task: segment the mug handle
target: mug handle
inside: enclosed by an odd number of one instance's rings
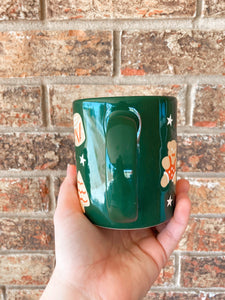
[[[115,111],[111,112],[107,119],[106,132],[106,203],[109,216],[112,222],[127,223],[134,222],[138,216],[137,178],[138,164],[137,166],[138,147],[141,124],[140,118],[135,109]]]

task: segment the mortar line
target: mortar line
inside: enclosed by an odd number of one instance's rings
[[[195,287],[197,288],[191,287],[192,288],[181,287],[165,286],[159,286],[157,287],[153,287],[149,290],[155,292],[168,292],[169,289],[169,292],[181,292],[198,293],[213,293],[217,294],[221,292],[224,293],[225,293],[225,288],[221,287],[203,288]]]
[[[225,29],[225,18],[211,18],[213,17],[201,18],[203,2],[199,1],[197,7],[197,13],[195,17],[187,18],[173,18],[137,19],[126,18],[128,19],[102,19],[96,20],[80,19],[70,20],[72,19],[64,20],[47,20],[46,17],[47,11],[45,1],[42,0],[42,5],[41,20],[32,20],[0,21],[0,31],[4,32],[11,31],[15,31],[48,30],[59,31],[76,30],[107,31],[138,30],[142,31],[157,30],[161,31],[164,30],[173,30],[177,31],[182,30],[201,30],[205,31],[212,30],[221,31]]]
[[[151,85],[182,84],[186,84],[193,85],[197,83],[200,84],[225,84],[225,76],[221,75],[207,75],[203,74],[197,75],[187,74],[189,75],[153,74],[141,76],[120,76],[117,80],[118,85],[146,85],[153,84]],[[0,85],[9,85],[7,86],[22,85],[34,86],[41,85],[58,85],[56,84],[75,85],[79,84],[88,85],[110,85],[114,84],[114,78],[111,76],[88,76],[84,77],[68,76],[64,77],[60,76],[47,76],[41,77],[37,77],[23,78],[6,78],[0,77]]]
[[[32,178],[49,177],[47,176],[60,177],[65,177],[66,175],[66,169],[64,170],[40,170],[35,170],[27,171],[16,169],[10,169],[6,170],[0,170],[0,178],[13,178],[17,179],[22,178],[27,178],[27,177]]]
[[[3,300],[7,300],[6,295],[6,287],[1,285],[0,286],[1,291],[2,289],[3,296]]]
[[[51,121],[50,104],[49,93],[49,89],[48,85],[47,85],[43,83],[42,85],[43,93],[43,113],[45,120],[45,125],[47,130],[50,129],[51,129]]]
[[[202,20],[203,14],[204,4],[204,0],[197,0],[196,11],[196,15],[194,19],[193,20],[193,29],[200,29],[201,25],[200,27],[200,21]]]
[[[39,255],[43,256],[47,254],[48,255],[54,256],[55,252],[54,250],[0,250],[0,255],[19,255],[30,254]]]
[[[113,34],[113,82],[115,82],[116,78],[120,76],[121,60],[121,31],[114,31]]]
[[[0,218],[1,220],[5,219],[9,219],[16,220],[14,219],[23,220],[27,219],[30,220],[37,220],[52,221],[54,215],[55,214],[51,211],[47,212],[38,212],[20,213],[16,212],[8,213],[0,213]]]
[[[42,85],[41,86],[41,92],[42,90],[41,97],[41,108],[42,122],[44,127],[49,127],[49,124],[48,119],[46,115],[47,106],[46,103],[46,86]]]
[[[176,250],[175,249],[174,254],[177,253],[181,256],[179,257],[182,258],[182,256],[195,257],[201,258],[202,257],[206,258],[207,257],[215,257],[213,258],[220,257],[225,257],[225,252],[221,251],[188,251]]]
[[[174,253],[175,259],[175,286],[178,287],[180,286],[180,274],[181,270],[180,265],[180,257],[179,253]]]
[[[8,284],[6,285],[1,285],[0,288],[4,288],[5,287],[6,289],[15,290],[32,290],[39,289],[37,290],[45,289],[46,285],[14,285]],[[6,299],[7,298],[3,299],[6,300]]]
[[[196,86],[199,83],[196,83],[196,85],[189,85],[187,86],[186,97],[185,115],[186,119],[186,125],[189,126],[193,126],[193,114],[195,99]]]
[[[66,20],[46,20],[46,9],[44,1],[42,0],[42,11],[41,16],[42,20],[40,21],[33,20],[31,21],[18,20],[14,21],[2,21],[0,24],[0,31],[15,31],[16,27],[16,31],[37,30],[54,30],[58,31],[69,30],[89,30],[94,31],[98,30],[103,31],[109,31],[113,30],[117,31],[126,30],[130,30],[132,27],[132,30],[155,30],[172,29],[176,30],[180,29],[189,30],[193,29],[192,19],[188,18],[180,18],[148,19],[108,19],[90,20],[86,19]]]
[[[46,0],[40,0],[40,17],[42,21],[45,21],[47,17],[47,7]]]
[[[189,136],[201,136],[208,135],[206,136],[219,135],[224,135],[225,133],[225,129],[223,128],[213,128],[189,126],[180,126],[177,128],[178,132],[178,136],[183,136],[183,135],[188,137]]]
[[[181,178],[197,179],[201,178],[208,179],[224,179],[225,177],[225,172],[219,172],[221,173],[215,172],[208,173],[204,172],[182,172],[178,170],[178,177]]]
[[[195,219],[217,219],[221,218],[219,219],[223,218],[221,219],[225,218],[225,214],[198,214],[200,215],[196,214],[191,214],[191,217]]]
[[[55,192],[54,177],[66,177],[64,176],[55,176],[52,174],[49,175],[49,180],[50,180],[49,184],[50,194],[49,192],[50,198],[50,211],[54,213],[54,212],[56,208],[56,201]],[[65,175],[67,174],[62,174]]]

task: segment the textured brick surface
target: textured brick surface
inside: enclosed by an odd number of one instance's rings
[[[40,87],[16,86],[0,86],[0,125],[5,126],[19,127],[38,126],[42,125],[41,100],[42,93]]]
[[[91,1],[87,0],[83,1],[79,0],[74,1],[64,0],[63,1],[57,0],[47,0],[48,14],[49,19],[72,19],[81,18],[88,19],[111,18],[152,18],[175,17],[191,17],[195,15],[196,2],[193,0],[184,1],[186,0],[180,0],[176,1],[176,6],[173,2],[167,1],[161,1],[157,0],[153,1],[140,1],[136,0],[126,1],[113,0],[107,1],[97,0]]]
[[[178,153],[179,163],[179,170],[186,172],[186,171],[195,172],[224,172],[225,158],[225,134],[213,135],[206,135],[196,135],[180,137],[178,139],[178,145],[179,149]]]
[[[77,99],[85,98],[98,97],[103,97],[142,95],[168,95],[175,96],[178,101],[178,125],[185,125],[185,100],[186,86],[182,85],[152,85],[147,86],[125,85],[69,85],[56,85],[54,86],[50,86],[49,91],[51,107],[51,116],[52,124],[56,126],[61,126],[72,127],[72,102]]]
[[[47,220],[25,219],[19,219],[15,218],[15,219],[4,218],[0,220],[0,230],[1,234],[0,241],[0,250],[36,250],[40,249],[45,250],[54,250],[54,235],[53,224],[52,220]]]
[[[178,99],[178,154],[177,165],[179,173],[190,180],[190,197],[192,204],[192,215],[182,239],[144,300],[225,300],[225,157],[225,86],[224,82],[225,68],[225,33],[224,28],[225,0],[121,0],[2,0],[0,4],[0,277],[0,300],[38,300],[52,273],[55,261],[54,250],[54,232],[52,216],[57,200],[59,189],[66,173],[67,163],[74,164],[74,141],[72,115],[72,101],[80,98],[137,95],[172,95]]]
[[[202,218],[204,219],[191,218],[191,219],[183,237],[179,245],[179,250],[190,251],[225,251],[225,229],[224,222],[225,224],[225,219],[221,218]]]
[[[0,199],[1,197],[0,206],[0,212],[7,213],[14,213],[18,214],[22,213],[43,212],[49,211],[50,206],[49,183],[47,179],[43,177],[44,178],[0,178]]]
[[[209,257],[192,257],[184,256],[181,260],[181,286],[193,288],[197,287],[201,288],[202,287],[208,288],[213,287],[219,287],[224,288],[225,270],[225,256]]]
[[[6,255],[0,255],[0,270],[1,268],[0,277],[0,284],[11,285],[45,285],[48,281],[53,270],[54,260],[54,256],[46,254],[8,254]]]
[[[191,31],[171,31],[166,31],[125,31],[122,35],[122,52],[121,56],[122,63],[121,70],[121,74],[126,76],[152,74],[215,74],[220,75],[224,74],[224,65],[225,55],[224,51],[225,39],[225,35],[224,31],[213,32]]]
[[[224,300],[225,298],[225,293],[221,293],[209,292],[211,293],[203,292],[198,292],[200,293],[194,292],[149,292],[143,300],[211,300]]]
[[[0,62],[1,66],[0,73],[0,77],[24,77],[47,76],[70,76],[101,75],[110,76],[112,71],[112,33],[108,31],[86,31],[70,30],[68,31],[33,31],[3,32],[0,33]]]
[[[24,1],[18,0],[1,0],[0,7],[0,20],[36,20],[40,19],[40,7],[39,0],[28,0]]]
[[[224,17],[225,15],[225,4],[224,0],[205,0],[204,3],[204,15],[207,17]]]
[[[23,290],[17,289],[8,289],[7,288],[6,293],[7,300],[39,300],[43,292],[43,290],[41,289],[21,289]]]
[[[11,169],[32,170],[36,169],[40,170],[49,169],[66,169],[67,163],[74,163],[74,144],[73,135],[59,134],[39,134],[20,133],[16,134],[3,134],[0,138],[0,169]]]
[[[195,104],[193,116],[193,125],[195,126],[208,127],[212,127],[210,128],[216,127],[225,128],[225,85],[202,85],[197,88],[195,100]]]
[[[170,286],[175,284],[175,259],[172,255],[166,265],[161,271],[159,276],[157,280],[155,281],[154,286]]]
[[[205,178],[199,179],[191,178],[189,179],[190,185],[190,189],[189,194],[192,204],[192,214],[225,214],[225,179],[215,178]]]

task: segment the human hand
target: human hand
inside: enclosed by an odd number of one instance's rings
[[[99,228],[91,223],[83,213],[80,205],[76,185],[76,167],[70,164],[67,169],[67,175],[60,188],[58,199],[57,208],[54,216],[56,265],[53,274],[49,283],[43,294],[42,299],[54,300],[87,299],[95,300],[99,299],[112,300],[116,299],[127,300],[135,300],[140,299],[145,296],[151,286],[157,278],[161,270],[165,265],[170,255],[176,247],[186,228],[190,213],[191,205],[188,195],[189,183],[183,179],[177,182],[176,208],[173,216],[168,223],[157,226],[153,228],[134,230],[116,230]]]

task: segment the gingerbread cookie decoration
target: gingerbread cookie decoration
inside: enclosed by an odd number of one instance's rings
[[[175,140],[171,140],[173,141],[169,141],[167,145],[168,151],[168,156],[164,157],[162,161],[162,165],[165,171],[161,179],[161,186],[164,188],[168,185],[171,180],[175,185],[176,183],[176,162],[177,144]]]
[[[75,142],[75,146],[78,147],[84,143],[85,139],[85,133],[83,124],[82,119],[79,113],[75,113],[74,116],[73,121],[74,119],[74,130]]]
[[[78,171],[77,178],[78,193],[80,202],[83,212],[85,212],[85,207],[91,206],[90,205],[89,197],[83,180],[81,173],[79,172],[81,171]]]

